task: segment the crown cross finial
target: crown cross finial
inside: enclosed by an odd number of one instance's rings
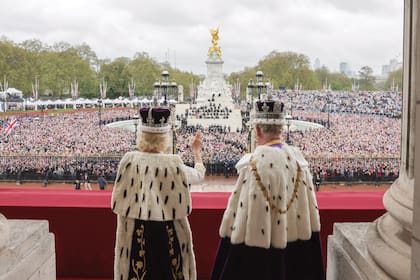
[[[269,110],[269,105],[268,107],[267,103],[264,102],[262,108],[262,109],[264,112],[268,112]]]
[[[165,118],[163,117],[158,121],[163,125],[165,122]]]

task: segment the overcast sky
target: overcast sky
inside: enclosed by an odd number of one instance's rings
[[[206,1],[188,0],[165,1],[161,0],[66,0],[1,0],[0,35],[19,43],[28,39],[38,39],[50,45],[59,41],[66,41],[73,45],[85,42],[93,49],[100,58],[133,57],[136,52],[146,52],[160,63],[166,60],[181,70],[202,74],[206,73],[205,59],[212,39],[208,29],[219,27],[219,44],[224,62],[223,71],[228,74],[242,70],[246,67],[252,67],[273,50],[282,51],[293,51],[307,55],[313,64],[316,58],[332,71],[339,71],[339,62],[346,61],[355,72],[365,65],[371,66],[378,75],[383,64],[388,64],[390,59],[398,57],[402,61],[403,17],[403,0],[234,0],[210,0]]]

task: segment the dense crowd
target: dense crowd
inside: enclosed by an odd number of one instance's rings
[[[329,92],[331,110],[325,111],[323,92],[288,93],[283,97],[288,111],[294,119],[322,123],[325,128],[310,130],[303,132],[295,131],[292,124],[289,135],[292,144],[300,148],[310,163],[314,176],[324,180],[338,179],[351,180],[363,179],[376,180],[398,176],[399,170],[401,97],[399,93],[376,92],[360,94],[360,100],[356,93]],[[133,147],[135,134],[127,130],[109,128],[104,124],[116,121],[130,119],[137,115],[137,109],[107,109],[101,111],[80,111],[69,113],[44,112],[40,115],[21,115],[17,116],[19,124],[9,136],[0,139],[0,179],[17,178],[22,180],[37,179],[59,179],[72,180],[86,173],[94,179],[102,173],[109,181],[114,178],[117,165],[121,156]],[[235,164],[247,150],[249,139],[247,131],[231,132],[228,126],[212,126],[208,128],[184,126],[176,133],[177,152],[186,163],[193,165],[189,145],[189,139],[198,128],[204,131],[204,142],[203,160],[206,166],[208,175],[218,175],[231,176],[236,174]],[[293,96],[293,106],[287,106],[289,95]],[[282,136],[286,139],[287,127]],[[249,115],[243,112],[245,118]],[[7,122],[7,118],[0,121]]]
[[[371,115],[381,115],[393,118],[397,118],[401,117],[402,107],[402,92],[377,91],[373,92],[331,91],[288,91],[281,95],[285,104],[289,104],[288,109],[292,110],[312,111],[316,111],[342,113],[364,114]]]
[[[201,119],[229,119],[229,114],[233,111],[226,106],[222,107],[221,103],[217,104],[213,102],[210,102],[207,104],[189,108],[191,109],[186,109],[185,114],[181,114],[176,116],[176,117],[179,121],[180,119],[193,117]]]
[[[177,135],[177,151],[186,164],[192,166],[193,161],[189,140],[195,133],[197,129],[201,129],[203,133],[203,141],[204,141],[202,157],[207,170],[208,175],[222,175],[228,177],[236,174],[235,164],[243,155],[246,151],[247,147],[247,138],[246,134],[231,132],[229,128],[225,126],[219,126],[215,125],[207,128],[203,128],[199,126],[188,126]]]

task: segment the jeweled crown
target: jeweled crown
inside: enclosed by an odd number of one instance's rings
[[[254,105],[254,111],[251,116],[251,120],[253,124],[266,124],[283,125],[285,116],[284,115],[284,103],[277,99],[275,99],[270,95],[266,96],[261,99],[256,101]]]
[[[146,107],[140,109],[140,113],[141,123],[140,130],[145,132],[154,133],[167,133],[170,129],[170,125],[169,121],[171,113],[170,108],[160,107]]]

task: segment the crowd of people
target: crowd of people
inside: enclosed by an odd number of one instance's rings
[[[393,118],[397,118],[401,117],[402,107],[402,92],[396,92],[385,91],[365,92],[338,91],[288,91],[281,95],[284,98],[283,103],[289,104],[288,109],[293,110],[330,112],[341,113],[348,113],[370,115],[381,115]]]
[[[189,126],[177,134],[177,152],[187,165],[192,166],[193,160],[191,154],[191,148],[189,144],[189,140],[199,129],[203,131],[204,139],[203,153],[202,158],[207,171],[207,175],[223,175],[227,177],[236,175],[235,163],[243,156],[247,148],[246,134],[231,132],[226,126],[224,127],[215,125],[207,128],[204,128],[200,126]]]
[[[191,117],[193,117],[201,119],[228,119],[229,115],[232,111],[232,110],[225,106],[224,107],[219,103],[217,104],[213,102],[209,102],[208,104],[195,107],[191,107],[190,109],[186,109],[186,110],[185,114],[175,116],[179,119]]]
[[[313,91],[289,92],[282,97],[287,111],[296,120],[304,120],[323,124],[324,128],[296,132],[292,124],[289,133],[290,142],[301,150],[310,163],[314,175],[326,180],[337,178],[347,180],[387,178],[398,177],[400,144],[401,117],[401,94],[385,92],[363,92],[358,94],[350,92],[329,92],[329,103],[325,103],[325,93]],[[106,127],[105,123],[130,119],[139,114],[137,109],[105,109],[99,114],[96,110],[65,113],[45,112],[41,115],[17,115],[19,124],[9,136],[0,139],[0,179],[18,178],[22,180],[36,178],[43,178],[73,180],[81,174],[88,173],[92,180],[103,174],[107,180],[112,180],[120,157],[132,148],[135,136],[131,131]],[[203,132],[204,148],[203,159],[208,175],[223,175],[227,177],[236,175],[235,164],[247,150],[249,143],[248,131],[231,132],[228,126],[212,126],[207,128],[192,126],[183,126],[176,134],[176,150],[185,163],[191,165],[192,161],[188,139],[200,128]],[[330,104],[331,110],[325,111],[325,104]],[[288,131],[285,127],[283,135],[286,140]],[[243,116],[248,117],[247,113],[243,111]]]

